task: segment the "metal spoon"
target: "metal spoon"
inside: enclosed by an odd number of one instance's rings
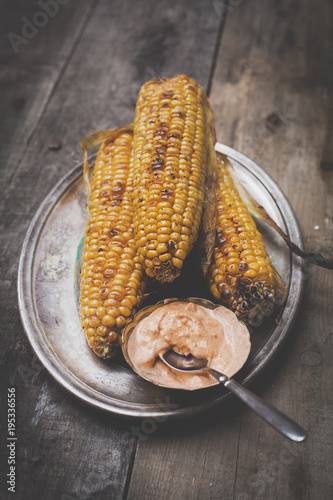
[[[269,424],[283,435],[294,441],[301,442],[307,437],[306,431],[288,417],[268,403],[239,384],[234,380],[229,378],[225,375],[207,366],[209,361],[205,359],[199,359],[191,355],[185,356],[178,353],[171,349],[163,355],[160,355],[161,360],[172,369],[182,372],[190,372],[194,373],[203,370],[207,371],[234,394],[238,397]]]

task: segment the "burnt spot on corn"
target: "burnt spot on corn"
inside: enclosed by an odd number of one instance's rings
[[[165,129],[161,128],[162,129],[158,129],[155,133],[157,137],[158,136],[165,137],[167,133],[167,131]]]
[[[115,356],[119,351],[119,344],[120,340],[117,334],[117,338],[111,335],[104,337],[97,335],[90,339],[88,343],[89,345],[94,351],[97,355],[103,359],[107,359]]]
[[[232,275],[228,275],[228,273],[225,277],[225,280],[227,284],[231,285],[234,280],[234,277]]]
[[[104,288],[99,291],[99,295],[101,299],[105,299],[107,298],[110,291],[110,289],[108,288]]]
[[[174,191],[169,189],[163,189],[161,193],[161,200],[170,200],[172,196],[173,198]]]
[[[158,155],[164,155],[166,151],[166,145],[160,144],[155,148],[155,153]]]
[[[218,229],[217,228],[216,233],[215,245],[221,247],[226,243],[227,239],[224,234],[223,231],[224,230]]]
[[[184,120],[185,116],[185,114],[184,113],[179,111],[180,112],[174,112],[172,116],[175,117],[179,118],[183,120]]]
[[[163,158],[157,157],[152,160],[151,165],[153,170],[159,170],[164,169],[165,166]]]
[[[111,203],[111,207],[115,207],[120,205],[122,201],[122,199],[116,198],[112,200]]]
[[[231,294],[230,290],[226,289],[221,293],[221,295],[222,299],[226,301],[226,300],[230,300],[229,299],[231,295]]]
[[[174,91],[171,89],[166,91],[161,94],[162,99],[172,99],[173,95],[174,95]]]
[[[125,184],[119,181],[118,181],[116,185],[112,187],[112,195],[118,197],[124,192],[125,188]]]
[[[181,140],[181,137],[179,133],[177,133],[173,132],[175,133],[171,133],[168,135],[168,139],[176,139]]]
[[[244,280],[238,282],[236,286],[235,297],[231,307],[239,318],[240,319],[252,326],[259,326],[265,317],[269,316],[272,312],[274,308],[275,294],[272,284],[263,281],[257,282],[255,286],[251,286],[251,280]]]
[[[177,246],[175,241],[171,239],[172,240],[169,240],[167,244],[168,248],[169,251],[173,253],[176,251]]]

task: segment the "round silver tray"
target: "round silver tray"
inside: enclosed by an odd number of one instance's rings
[[[79,165],[61,180],[43,202],[32,221],[23,245],[19,267],[18,284],[19,307],[23,326],[36,355],[59,384],[81,400],[100,409],[125,417],[148,417],[156,419],[176,418],[190,416],[209,409],[226,400],[230,395],[223,386],[214,387],[193,392],[160,388],[142,379],[133,372],[120,356],[117,360],[102,361],[89,349],[81,329],[78,311],[78,289],[80,256],[86,219],[86,195],[82,174],[82,166]],[[278,324],[272,317],[252,333],[252,348],[248,361],[235,378],[243,384],[247,384],[265,368],[285,339],[295,319],[300,303],[304,282],[301,260],[290,253],[282,239],[269,227],[260,221],[256,221],[271,259],[288,286],[287,296],[282,315]],[[215,148],[229,157],[241,182],[252,195],[298,246],[303,247],[299,225],[291,207],[282,192],[274,182],[260,167],[243,155],[229,147],[218,143]],[[207,290],[203,284],[197,294],[207,299]]]

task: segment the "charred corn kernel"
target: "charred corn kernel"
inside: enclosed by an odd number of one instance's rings
[[[217,219],[216,236],[212,262],[209,268],[207,278],[210,290],[215,299],[235,312],[239,318],[250,325],[255,326],[260,323],[267,312],[272,310],[276,299],[276,289],[275,285],[276,273],[273,268],[270,259],[266,253],[262,237],[242,200],[233,182],[228,170],[228,160],[222,155],[218,155],[218,176]]]
[[[122,131],[111,139],[104,141],[100,147],[93,173],[89,205],[89,216],[86,228],[83,253],[83,263],[81,277],[80,311],[82,327],[87,338],[89,338],[88,344],[100,357],[105,358],[112,356],[116,349],[115,345],[120,342],[121,329],[136,311],[140,303],[147,281],[145,274],[138,259],[136,246],[133,236],[133,207],[132,196],[133,174],[133,139],[131,131],[126,132]]]
[[[173,78],[152,80],[143,85],[138,97],[134,126],[134,173],[133,177],[134,229],[136,245],[147,274],[163,282],[172,282],[179,274],[185,258],[191,250],[198,236],[204,197],[204,187],[208,160],[211,156],[212,144],[212,112],[207,98],[201,87],[192,79],[182,74]],[[182,252],[177,252],[177,242],[181,240],[181,235],[187,235],[187,248],[181,248]],[[148,244],[156,240],[156,256]],[[142,224],[144,224],[144,238],[142,234]],[[153,203],[154,212],[149,212]]]

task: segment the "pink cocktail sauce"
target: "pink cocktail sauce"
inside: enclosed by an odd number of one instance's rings
[[[162,362],[158,355],[166,353],[171,348],[180,353],[186,355],[190,353],[195,357],[208,359],[210,367],[215,369],[230,377],[241,369],[248,357],[251,348],[249,332],[245,325],[239,321],[234,313],[222,306],[212,310],[194,303],[178,301],[167,303],[154,311],[149,315],[140,320],[128,338],[127,352],[128,356],[136,372],[153,383],[165,387],[192,390],[203,388],[217,384],[217,380],[205,371],[194,373],[185,373],[174,371]]]

